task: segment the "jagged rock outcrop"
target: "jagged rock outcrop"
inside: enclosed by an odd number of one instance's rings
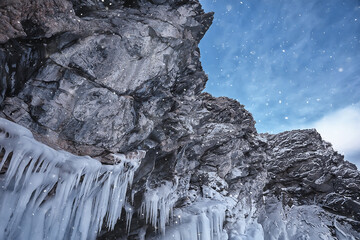
[[[331,144],[323,141],[319,133],[313,130],[298,130],[272,135],[262,135],[268,139],[268,147],[267,151],[270,156],[266,162],[268,177],[264,192],[266,198],[265,205],[265,216],[272,211],[271,208],[279,208],[279,200],[283,209],[276,210],[288,216],[279,225],[284,227],[282,231],[275,230],[268,232],[275,234],[289,236],[289,239],[296,239],[302,235],[306,235],[310,239],[324,238],[349,239],[357,238],[360,231],[359,217],[360,209],[360,196],[359,192],[360,180],[360,175],[355,165],[344,160],[343,156],[333,151]],[[299,219],[303,219],[302,230],[295,233],[285,229],[292,227],[294,220],[287,220],[295,217]],[[313,230],[314,226],[318,228],[317,232]],[[314,235],[308,234],[312,232]]]
[[[225,97],[217,98],[202,92],[208,79],[201,67],[198,44],[212,22],[213,14],[204,12],[197,0],[148,0],[129,1],[113,0],[96,1],[90,0],[7,1],[0,3],[0,98],[1,108],[0,117],[19,124],[30,130],[36,140],[55,149],[60,149],[79,156],[87,155],[107,165],[118,165],[115,155],[142,150],[147,152],[135,172],[132,186],[121,199],[125,210],[111,232],[106,226],[113,226],[114,218],[104,220],[103,230],[97,234],[99,239],[353,239],[360,238],[360,176],[355,166],[347,162],[326,143],[315,130],[297,130],[274,135],[258,134],[251,114],[236,101]],[[21,195],[21,190],[11,189],[11,179],[7,170],[13,160],[5,153],[16,148],[0,144],[6,151],[0,154],[3,164],[0,181],[7,181],[3,196],[13,191]],[[20,239],[25,235],[4,231],[2,236]],[[71,237],[84,238],[95,234],[85,235],[83,227]],[[5,142],[10,131],[4,122],[2,130]],[[75,211],[74,219],[89,217]],[[93,185],[102,191],[95,176]],[[84,180],[89,172],[80,172]],[[54,198],[58,183],[53,186]],[[81,178],[77,184],[86,184]]]

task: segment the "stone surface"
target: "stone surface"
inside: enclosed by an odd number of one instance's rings
[[[164,223],[171,233],[182,234],[173,218],[162,220],[170,209],[196,222],[204,215],[204,206],[214,204],[216,210],[225,209],[222,233],[215,231],[214,240],[221,235],[225,239],[322,239],[343,239],[360,238],[360,177],[356,167],[334,151],[329,143],[324,142],[315,130],[297,130],[273,135],[257,133],[252,115],[239,103],[226,97],[215,98],[203,91],[207,78],[201,66],[198,44],[212,22],[213,14],[204,12],[197,0],[128,1],[115,0],[27,1],[7,1],[0,3],[0,117],[13,121],[31,130],[37,140],[57,149],[63,149],[77,155],[88,155],[107,164],[112,164],[111,154],[143,150],[147,152],[136,173],[129,198],[133,209],[137,210],[130,222],[130,232],[126,230],[125,216],[120,219],[113,231],[104,230],[98,239],[160,239],[159,229]],[[150,221],[143,210],[155,195],[159,200],[156,205],[157,220]],[[205,218],[219,217],[207,214]]]
[[[313,130],[295,130],[290,132],[286,132],[271,136],[270,134],[266,136],[269,142],[268,148],[271,158],[266,162],[269,180],[264,189],[269,196],[280,196],[284,206],[303,205],[317,205],[332,213],[345,217],[343,221],[348,221],[353,226],[356,231],[360,231],[360,176],[359,172],[354,164],[344,161],[343,156],[334,151],[329,143],[322,141],[320,134]]]

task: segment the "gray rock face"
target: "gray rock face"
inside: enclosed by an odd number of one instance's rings
[[[122,6],[113,10],[100,9],[88,12],[87,17],[73,17],[77,19],[77,30],[66,32],[46,40],[46,56],[43,56],[43,62],[35,73],[27,75],[27,82],[21,93],[17,94],[16,100],[8,98],[3,103],[3,112],[17,122],[21,122],[24,126],[36,129],[43,141],[53,146],[58,146],[79,154],[98,155],[105,151],[113,152],[133,149],[146,139],[164,114],[169,111],[178,95],[190,96],[200,92],[204,86],[206,77],[201,68],[197,44],[211,22],[212,15],[203,13],[198,3],[193,3],[176,8],[166,5],[156,7],[148,2],[138,9],[129,9]],[[23,106],[16,106],[12,101],[19,105],[26,105],[28,109],[21,113]],[[7,95],[14,95],[18,90],[13,87],[14,91]],[[17,83],[25,80],[18,77]],[[3,77],[9,82],[8,76]],[[184,11],[188,15],[181,15]]]
[[[0,32],[0,43],[6,43],[9,39],[26,36],[32,38],[50,37],[53,34],[71,29],[75,26],[76,20],[74,18],[75,14],[73,10],[72,5],[69,1],[53,0],[48,1],[48,0],[22,1],[18,0],[5,0],[0,3],[0,17],[1,21]]]
[[[290,207],[294,205],[316,205],[333,214],[339,215],[343,217],[342,221],[346,222],[353,227],[356,231],[360,231],[360,193],[360,175],[355,165],[343,160],[343,156],[332,150],[331,144],[322,141],[321,136],[314,130],[298,130],[296,131],[286,132],[271,136],[266,136],[269,142],[269,151],[271,158],[266,162],[269,180],[264,189],[269,196],[281,196],[283,204]]]
[[[334,151],[329,143],[324,142],[315,130],[297,130],[274,135],[258,134],[251,114],[236,101],[225,97],[215,98],[203,92],[207,78],[201,67],[198,44],[212,22],[213,13],[204,13],[198,1],[187,0],[153,1],[90,0],[54,1],[42,1],[5,2],[0,4],[0,42],[0,117],[13,121],[31,130],[37,140],[56,149],[62,149],[77,155],[88,155],[106,164],[115,164],[109,155],[145,149],[146,155],[134,176],[134,182],[128,197],[130,206],[138,212],[130,221],[130,231],[126,230],[127,215],[120,218],[113,231],[103,230],[98,239],[195,239],[185,229],[194,226],[200,239],[353,239],[360,238],[360,176],[355,166]]]

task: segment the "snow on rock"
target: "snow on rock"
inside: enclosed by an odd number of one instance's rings
[[[310,240],[315,239],[328,240],[332,239],[347,240],[357,240],[360,234],[353,230],[350,224],[344,222],[345,217],[337,217],[336,215],[325,212],[321,207],[314,205],[283,207],[280,203],[273,199],[272,203],[268,203],[266,207],[266,213],[265,211],[259,220],[264,228],[264,237],[261,239],[282,239],[286,240],[299,239],[308,239]],[[334,226],[331,228],[328,226]]]
[[[130,158],[120,154],[113,154],[119,164],[113,165],[103,165],[98,161],[87,156],[79,157],[64,151],[57,151],[35,140],[30,131],[19,125],[4,119],[0,118],[0,145],[2,156],[0,168],[7,172],[0,178],[1,191],[0,196],[0,239],[95,239],[104,222],[108,229],[113,229],[121,214],[125,201],[126,191],[134,176],[134,171],[138,168],[141,158],[145,156],[145,151],[139,151]]]

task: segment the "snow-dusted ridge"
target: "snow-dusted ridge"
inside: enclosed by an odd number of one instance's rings
[[[133,179],[134,172],[139,166],[141,158],[145,155],[145,151],[139,151],[130,158],[120,154],[112,155],[119,163],[115,165],[103,165],[98,161],[86,156],[76,156],[64,151],[57,151],[35,140],[30,131],[19,125],[4,119],[0,118],[0,145],[2,156],[0,168],[7,172],[0,178],[1,190],[0,197],[0,239],[95,239],[103,224],[105,222],[108,229],[113,229],[121,214],[125,201],[126,192]]]

